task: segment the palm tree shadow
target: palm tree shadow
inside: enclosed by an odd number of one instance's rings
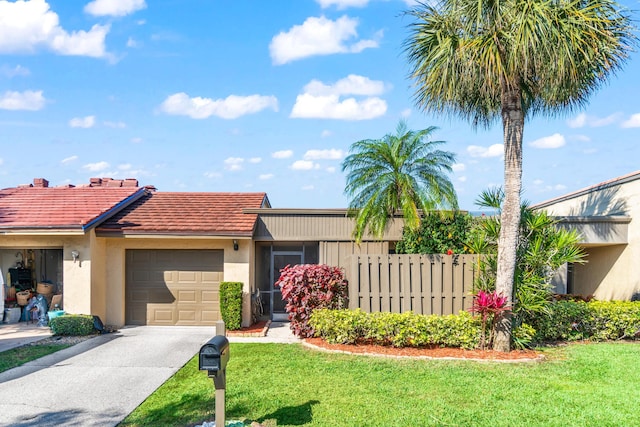
[[[266,420],[270,420],[274,419],[277,421],[277,425],[302,425],[311,423],[313,419],[312,412],[312,407],[320,402],[316,400],[312,400],[303,404],[295,406],[289,406],[280,408],[273,412],[265,415],[259,418],[257,422],[263,422]]]

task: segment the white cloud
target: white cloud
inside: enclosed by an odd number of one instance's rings
[[[412,110],[410,108],[406,108],[408,109],[405,109],[400,113],[401,117],[406,119],[407,118],[412,114]]]
[[[591,141],[591,138],[588,136],[580,134],[574,134],[576,135],[571,135],[568,137],[569,139],[583,142],[587,142]]]
[[[64,159],[60,161],[60,163],[65,164],[71,163],[72,162],[78,159],[78,156],[76,155],[72,155],[72,156],[65,158]]]
[[[575,118],[567,120],[567,125],[572,128],[581,128],[586,126],[591,127],[600,127],[609,125],[618,121],[621,117],[621,113],[615,113],[605,117],[601,118],[600,117],[587,115],[586,113],[579,113]]]
[[[69,122],[69,126],[73,128],[90,128],[94,126],[95,124],[95,116],[91,115],[91,116],[72,118]]]
[[[553,189],[557,191],[563,191],[567,189],[567,186],[562,184],[558,184],[554,186],[553,185]]]
[[[41,91],[32,91],[28,90],[23,92],[12,91],[8,91],[1,95],[0,96],[0,109],[9,110],[18,110],[37,111],[45,107],[46,100],[43,96]]]
[[[142,142],[143,140],[142,138],[138,137],[132,137],[130,141],[137,144]]]
[[[118,169],[122,171],[127,171],[131,170],[132,166],[131,164],[127,163],[126,164],[122,164],[118,165]]]
[[[271,155],[272,158],[280,159],[284,159],[289,158],[293,156],[293,151],[291,150],[282,150],[274,152]]]
[[[137,41],[131,37],[129,37],[126,43],[126,46],[130,48],[136,48],[141,46],[141,43]]]
[[[297,160],[291,165],[291,169],[296,170],[310,170],[319,168],[319,165],[310,160]]]
[[[543,149],[552,149],[559,148],[565,145],[565,140],[564,136],[556,132],[555,134],[532,141],[530,144],[533,147]]]
[[[110,29],[109,25],[95,25],[88,31],[81,30],[69,32],[60,26],[58,14],[50,10],[49,4],[43,0],[20,1],[12,2],[0,0],[0,53],[31,53],[42,47],[49,49],[58,54],[97,57],[103,57],[107,56],[105,49],[105,38]]]
[[[465,164],[461,163],[457,163],[452,165],[453,172],[464,171],[466,168]]]
[[[251,157],[253,158],[249,158],[248,161],[250,163],[256,164],[261,162],[262,160],[262,158],[258,157]]]
[[[332,166],[329,167],[327,167],[326,170],[328,173],[335,173],[336,171],[336,167]]]
[[[83,166],[82,165],[83,169],[85,169],[92,172],[96,172],[103,171],[109,168],[109,163],[104,161],[100,161],[102,162],[90,163]]]
[[[166,114],[175,115],[184,115],[196,119],[204,119],[212,116],[216,116],[225,119],[234,119],[244,115],[256,113],[265,109],[271,109],[278,112],[278,102],[276,97],[256,95],[244,96],[231,95],[224,99],[214,99],[198,97],[191,98],[185,93],[180,92],[169,96],[165,100],[160,106],[160,110]]]
[[[540,179],[535,179],[533,182],[534,185],[540,185],[544,183],[544,181]]]
[[[114,16],[118,17],[125,16],[146,8],[145,0],[93,0],[84,7],[85,12],[94,16]]]
[[[321,137],[324,138],[326,138],[332,136],[333,134],[334,133],[329,130],[323,130],[321,133]]]
[[[222,177],[222,174],[218,172],[212,171],[208,171],[203,174],[206,178],[215,179],[213,178],[218,178]]]
[[[300,188],[304,191],[307,191],[314,190],[315,187],[312,185],[306,185]]]
[[[5,66],[0,67],[0,74],[5,76],[11,78],[18,76],[22,77],[27,76],[31,74],[29,69],[20,65],[16,65],[16,66],[12,68]]]
[[[225,168],[226,169],[232,171],[238,171],[243,169],[244,158],[234,157],[230,157],[224,160]]]
[[[459,182],[465,182],[467,181],[467,177],[465,176],[460,176],[458,179]]]
[[[306,160],[337,160],[342,159],[345,155],[344,151],[339,149],[325,149],[321,150],[313,149],[306,152],[303,157]]]
[[[328,8],[335,5],[338,10],[342,10],[351,7],[364,7],[368,5],[369,0],[315,0],[323,9]]]
[[[126,124],[123,122],[118,122],[104,121],[103,123],[105,127],[120,129],[126,128]]]
[[[322,17],[308,17],[303,24],[294,26],[287,32],[281,32],[272,39],[269,47],[272,60],[275,65],[281,65],[296,60],[315,55],[326,55],[338,53],[358,53],[365,49],[378,47],[378,40],[374,39],[359,40],[351,44],[347,41],[358,37],[356,29],[359,20],[343,16],[335,21]],[[376,38],[382,38],[382,33],[377,33]]]
[[[274,174],[269,173],[267,174],[262,174],[257,177],[261,180],[268,180],[274,177]]]
[[[384,115],[387,109],[387,104],[385,100],[371,95],[381,94],[386,88],[384,82],[372,80],[366,77],[355,75],[351,75],[339,80],[330,86],[314,79],[304,87],[304,93],[297,96],[295,104],[289,117],[296,118],[316,118],[350,120],[363,120],[372,119]],[[341,95],[353,95],[370,96],[360,100],[353,97],[341,99]]]
[[[503,155],[504,148],[502,144],[494,144],[488,147],[472,145],[468,146],[467,149],[468,154],[473,157],[484,157],[482,158],[497,157]]]
[[[315,79],[308,83],[304,88],[304,92],[315,96],[336,95],[358,95],[367,96],[380,95],[386,90],[385,83],[381,81],[372,80],[367,77],[353,74],[348,75],[348,76],[337,81],[331,85],[327,85],[320,81]]]
[[[635,128],[640,127],[640,113],[636,113],[631,116],[628,120],[624,121],[621,125],[621,127],[626,128]]]
[[[347,120],[366,120],[376,118],[385,114],[387,109],[387,102],[377,97],[366,98],[365,100],[359,101],[354,98],[348,98],[340,101],[339,97],[334,95],[326,96],[315,96],[308,94],[297,95],[295,104],[290,115],[291,118],[317,118]]]

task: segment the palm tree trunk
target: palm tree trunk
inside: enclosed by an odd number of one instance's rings
[[[511,306],[513,305],[513,288],[516,260],[516,253],[521,212],[520,208],[521,204],[520,197],[522,181],[522,144],[524,124],[524,116],[520,89],[515,84],[508,88],[504,84],[502,99],[502,114],[504,137],[504,190],[505,194],[501,216],[501,225],[498,243],[498,255],[496,285],[496,292],[507,298]],[[495,323],[494,350],[506,352],[510,351],[511,335],[511,311],[504,311],[498,315]]]

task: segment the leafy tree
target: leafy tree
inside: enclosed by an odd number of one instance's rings
[[[448,114],[470,120],[474,126],[488,126],[498,118],[502,119],[504,150],[504,200],[498,248],[496,290],[511,301],[512,297],[520,216],[520,201],[522,166],[522,142],[525,119],[538,114],[551,116],[586,105],[588,97],[611,75],[622,66],[636,40],[629,16],[612,0],[441,0],[434,4],[420,3],[407,13],[415,19],[410,25],[410,35],[404,44],[411,68],[410,76],[415,82],[415,98],[417,105],[427,111]],[[508,311],[500,314],[494,344],[495,350],[510,351],[511,315]]]
[[[436,149],[445,142],[429,140],[436,127],[415,131],[409,130],[405,122],[401,121],[397,127],[395,135],[389,134],[380,139],[367,139],[356,142],[350,147],[350,153],[342,163],[342,170],[347,172],[345,193],[350,197],[349,207],[350,215],[355,217],[354,239],[359,243],[367,229],[376,238],[381,239],[389,221],[400,209],[404,218],[405,226],[416,230],[419,226],[421,212],[440,207],[457,207],[457,200],[454,188],[448,176],[456,159],[453,153]]]
[[[474,219],[467,213],[458,211],[446,212],[430,212],[424,215],[421,221],[420,227],[416,230],[405,227],[403,231],[402,239],[396,244],[396,253],[443,254],[450,252],[457,254],[472,253],[466,244]]]

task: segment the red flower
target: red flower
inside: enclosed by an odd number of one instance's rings
[[[447,255],[451,255],[453,254],[453,250],[449,249],[448,251],[447,249]]]

